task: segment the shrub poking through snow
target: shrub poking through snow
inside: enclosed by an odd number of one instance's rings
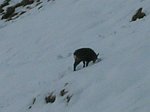
[[[145,16],[147,15],[143,12],[142,11],[143,8],[139,8],[135,14],[133,16],[131,21],[137,21],[135,20],[140,19],[144,17]]]
[[[1,19],[7,19],[12,17],[13,16],[15,11],[15,7],[11,6],[12,7],[8,7],[5,14],[3,15]]]
[[[0,5],[1,9],[2,8],[8,5],[9,5],[10,0],[6,0],[1,4]]]
[[[22,0],[21,2],[17,3],[14,7],[16,8],[21,6],[25,7],[23,6],[29,5],[35,2],[33,1],[35,0]]]
[[[64,102],[68,104],[70,101],[73,95],[74,94],[71,94],[69,90],[66,88],[62,89],[59,93],[60,97],[63,97],[63,100],[66,101]],[[65,87],[70,83],[65,83],[64,87]]]
[[[54,103],[56,99],[56,95],[53,95],[53,92],[51,93],[47,96],[45,98],[45,102],[48,103]]]
[[[6,0],[1,4],[0,5],[0,13],[4,12],[4,9],[3,8],[8,5],[9,5],[10,0]]]
[[[36,98],[33,98],[32,104],[30,105],[28,109],[31,109],[34,104],[35,104],[36,100]]]
[[[60,96],[63,96],[69,92],[64,89],[60,91]]]
[[[21,5],[22,3],[22,6],[30,5],[30,4],[34,3],[34,0],[22,0]]]
[[[1,14],[4,10],[0,5],[0,12]]]
[[[73,95],[67,95],[66,98],[66,102],[69,103]]]
[[[22,0],[19,2],[13,5],[6,8],[2,8],[8,5],[11,5],[9,4],[10,0],[6,0],[1,4],[0,5],[0,15],[2,15],[1,19],[6,19],[5,23],[6,22],[12,20],[13,20],[19,17],[23,14],[27,12],[29,10],[38,6],[39,6],[38,9],[38,10],[42,8],[43,7],[42,3],[44,3],[39,0]],[[19,10],[16,8],[20,7],[22,8],[19,9]],[[24,9],[21,11],[20,9]],[[31,5],[32,4],[34,5]]]

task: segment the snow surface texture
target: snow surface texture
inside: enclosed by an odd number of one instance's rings
[[[149,112],[150,108],[150,55],[150,18],[149,14],[150,10],[150,0],[56,0],[52,3],[45,3],[43,7],[39,10],[35,9],[29,11],[21,17],[13,21],[5,22],[0,20],[0,100],[0,112],[79,112]],[[72,55],[75,50],[82,47],[89,47],[95,50],[95,52],[100,54],[101,61],[95,64],[90,63],[90,65],[86,68],[82,68],[82,64],[78,65],[76,72],[73,72],[73,64],[74,60]],[[132,16],[139,7],[142,7],[147,16],[134,22],[130,22]],[[53,92],[56,96],[56,99],[54,103],[45,104],[45,96]],[[64,89],[68,92],[64,96],[60,96],[60,91]],[[71,96],[70,102],[67,102],[67,96]],[[36,99],[34,103],[32,99]]]

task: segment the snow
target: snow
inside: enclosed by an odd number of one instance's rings
[[[3,20],[0,21],[0,96],[0,112],[60,112],[60,110],[63,112],[112,112],[148,112],[150,109],[149,105],[150,103],[150,81],[150,70],[149,68],[150,64],[149,51],[150,47],[149,28],[150,21],[149,17],[150,7],[149,8],[150,1],[148,0],[98,0],[58,0],[47,2],[43,0],[43,7],[39,10],[35,7],[15,20],[7,22]],[[74,61],[72,55],[75,50],[82,47],[91,47],[96,53],[100,53],[99,57],[103,60],[94,64],[92,62],[87,68],[82,68],[82,64],[77,66],[77,71],[73,72],[73,65]],[[132,16],[139,7],[143,7],[143,11],[146,12],[147,16],[134,22],[130,22]],[[45,104],[45,97],[53,92],[56,96],[56,102]],[[60,96],[60,91],[64,89],[69,92],[65,96]],[[72,96],[68,104],[65,97]],[[12,3],[17,3],[19,0],[13,0]],[[37,98],[34,104],[32,103],[34,98]]]

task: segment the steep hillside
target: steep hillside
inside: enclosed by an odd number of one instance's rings
[[[150,18],[149,14],[150,10],[150,0],[93,0],[60,0],[50,1],[42,0],[42,6],[40,9],[33,4],[32,3],[30,11],[27,7],[20,7],[16,10],[19,11],[26,10],[27,12],[15,19],[7,20],[0,20],[0,112],[61,112],[139,112],[148,112],[150,109],[149,105],[150,103],[150,81],[150,68],[149,70],[150,62],[149,54],[150,44],[150,28],[149,30]],[[100,53],[99,57],[101,61],[94,64],[91,62],[89,66],[85,68],[82,68],[82,63],[77,66],[77,71],[73,72],[73,65],[74,61],[73,57],[73,53],[77,48],[88,47],[94,49],[95,53]],[[141,6],[146,15],[144,18],[131,22],[132,17]],[[11,3],[17,3],[19,0],[15,0]]]

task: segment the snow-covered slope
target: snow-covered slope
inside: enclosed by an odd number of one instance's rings
[[[0,22],[0,61],[0,112],[61,112],[139,112],[148,112],[150,109],[149,105],[150,103],[150,68],[149,70],[150,64],[149,52],[150,46],[150,28],[149,30],[150,18],[149,14],[150,10],[150,0],[67,0],[54,0],[56,1],[46,3],[39,11],[35,8],[29,11],[18,19],[7,23],[3,21]],[[95,64],[90,63],[88,67],[83,69],[81,64],[77,67],[78,71],[73,72],[73,62],[74,62],[72,54],[75,50],[82,47],[89,47],[100,53],[99,57],[103,60]],[[132,16],[139,7],[142,7],[147,16],[134,22],[130,22]],[[45,97],[52,93],[57,96],[54,103],[45,104]],[[61,97],[60,92],[63,90],[68,91],[65,95]],[[67,101],[69,97],[71,101]]]

